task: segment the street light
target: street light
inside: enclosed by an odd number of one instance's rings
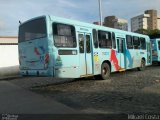
[[[103,25],[102,20],[102,10],[101,6],[102,8],[101,1],[102,0],[98,0],[99,4],[99,11],[100,23],[101,27]]]

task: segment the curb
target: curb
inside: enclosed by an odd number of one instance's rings
[[[0,77],[0,81],[5,80],[11,80],[21,78],[23,77],[19,75],[17,76],[8,76]]]

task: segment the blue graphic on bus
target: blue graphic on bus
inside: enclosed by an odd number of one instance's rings
[[[128,67],[132,68],[133,64],[133,60],[130,53],[128,49],[126,49],[126,56],[128,59],[129,63]]]

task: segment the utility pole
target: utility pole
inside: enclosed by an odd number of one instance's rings
[[[101,0],[98,0],[99,4],[99,11],[100,23],[101,27],[103,25],[102,20],[102,9]]]

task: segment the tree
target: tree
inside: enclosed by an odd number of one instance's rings
[[[148,30],[144,29],[138,29],[138,30],[134,32],[138,33],[148,35]]]
[[[160,30],[156,29],[152,30],[148,29],[138,29],[138,30],[134,32],[138,33],[150,36],[150,38],[160,38]]]

